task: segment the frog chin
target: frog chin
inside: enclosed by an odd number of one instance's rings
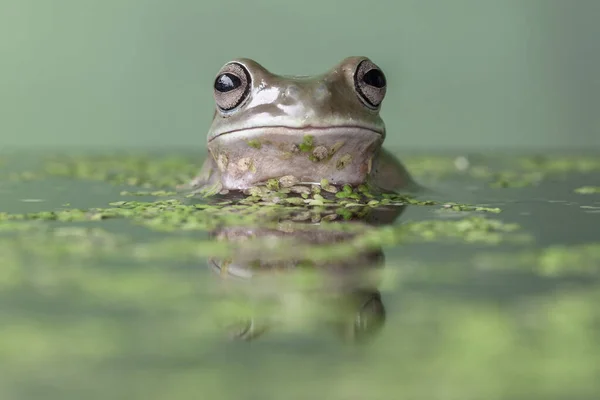
[[[318,182],[323,178],[334,184],[346,184],[357,185],[365,182],[371,170],[373,161],[377,156],[382,146],[384,133],[372,129],[356,126],[341,126],[292,128],[285,126],[267,126],[242,129],[221,134],[209,141],[208,148],[220,171],[223,189],[244,189],[269,179],[291,175],[303,182]]]

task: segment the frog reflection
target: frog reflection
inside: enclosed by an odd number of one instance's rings
[[[239,311],[232,315],[225,327],[233,338],[252,341],[270,331],[282,331],[295,332],[325,329],[335,333],[342,341],[363,342],[380,332],[385,322],[386,311],[378,288],[385,260],[382,248],[368,248],[333,257],[319,251],[320,246],[335,246],[331,249],[352,248],[352,241],[375,225],[392,223],[402,212],[405,207],[371,208],[359,217],[342,222],[330,223],[325,227],[314,222],[318,212],[320,218],[326,218],[336,212],[312,211],[309,218],[304,211],[305,221],[294,221],[299,215],[288,214],[284,220],[270,226],[250,226],[226,227],[213,231],[212,235],[215,240],[237,243],[235,254],[229,259],[210,258],[209,266],[219,275],[223,301]]]

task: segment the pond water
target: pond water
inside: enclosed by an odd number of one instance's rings
[[[173,189],[196,172],[201,158],[175,149],[156,152],[7,153],[0,156],[0,318],[0,399],[185,399],[205,396],[218,399],[566,399],[597,399],[600,389],[600,155],[587,153],[538,155],[442,154],[405,154],[408,169],[431,190],[408,204],[373,204],[369,206],[270,205],[246,206],[182,196]]]

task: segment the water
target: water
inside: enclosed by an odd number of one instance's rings
[[[285,221],[278,214],[263,218],[277,224],[217,223],[210,219],[185,225],[165,220],[161,226],[125,218],[82,222],[39,221],[26,230],[23,223],[0,222],[0,313],[3,323],[0,332],[0,397],[7,399],[56,399],[109,398],[180,399],[204,396],[220,399],[321,398],[325,399],[392,398],[423,399],[591,399],[599,396],[600,314],[598,310],[600,261],[600,194],[575,194],[577,187],[599,184],[597,172],[572,169],[569,173],[545,176],[541,183],[520,188],[490,188],[485,180],[455,171],[435,178],[432,168],[407,160],[408,168],[437,192],[428,195],[431,199],[499,207],[502,213],[450,211],[440,206],[410,205],[372,217],[370,226],[359,221],[330,223],[326,226]],[[166,199],[121,195],[129,186],[63,176],[10,180],[2,173],[0,210],[11,214],[75,208],[106,208],[113,201]],[[519,229],[496,233],[489,228],[461,230],[452,225],[428,239],[422,221],[455,223],[473,217],[519,224]],[[3,173],[39,168],[40,157],[17,157],[3,166]],[[335,252],[365,232],[375,234],[371,247]],[[498,165],[499,171],[510,163],[483,155],[470,158],[480,165]],[[103,168],[123,170],[123,164],[90,164],[95,172]],[[156,229],[170,224],[173,230]]]

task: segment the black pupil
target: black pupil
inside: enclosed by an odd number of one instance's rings
[[[363,82],[364,82],[369,85],[372,86],[379,88],[383,88],[386,84],[385,76],[383,74],[380,70],[376,69],[372,69],[370,70],[364,74],[363,78]]]
[[[224,73],[217,77],[216,81],[214,86],[217,91],[222,92],[228,92],[237,88],[241,86],[242,83],[240,78],[232,74],[228,73]]]

